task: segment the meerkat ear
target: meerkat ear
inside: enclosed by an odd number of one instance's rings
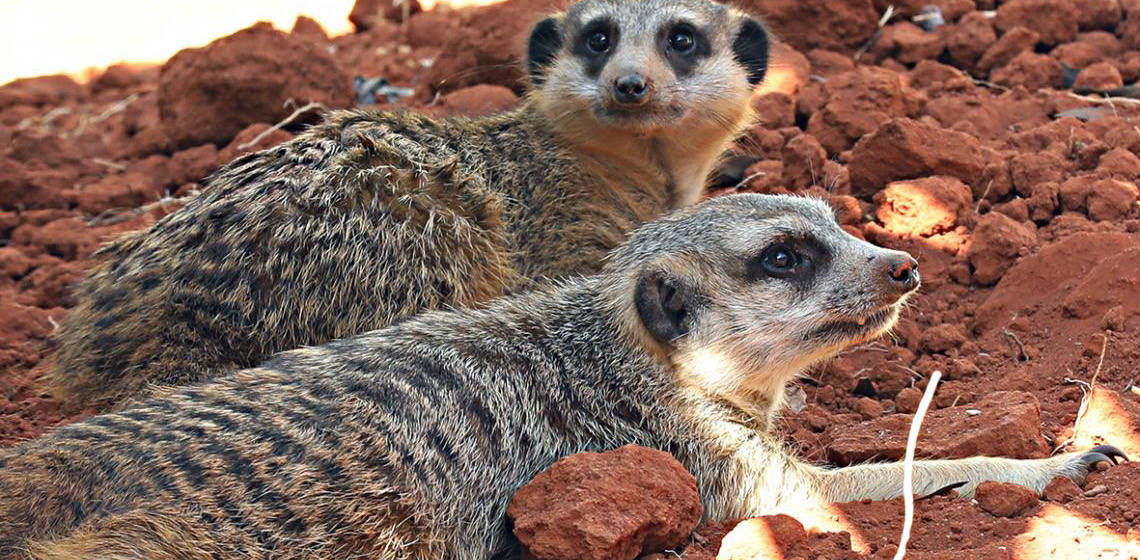
[[[691,298],[688,290],[683,283],[667,278],[660,270],[643,271],[639,276],[635,286],[635,305],[642,322],[652,335],[660,342],[668,344],[688,334],[693,316],[690,306]]]
[[[765,76],[768,65],[769,51],[769,35],[761,22],[742,15],[739,30],[733,44],[733,49],[736,60],[743,65],[747,74],[749,83],[754,86],[761,82]]]
[[[527,67],[532,83],[537,86],[543,82],[546,68],[553,62],[562,46],[561,16],[552,16],[544,19],[534,26],[529,38],[527,53]]]

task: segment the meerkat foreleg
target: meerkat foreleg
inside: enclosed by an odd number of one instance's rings
[[[929,495],[952,486],[963,497],[972,497],[978,485],[987,481],[1015,483],[1040,493],[1054,477],[1065,476],[1079,483],[1083,482],[1089,470],[1102,461],[1116,462],[1116,458],[1125,458],[1123,453],[1111,446],[1099,446],[1087,452],[1068,453],[1044,459],[1015,459],[991,457],[978,457],[949,460],[924,460],[914,462],[914,493],[920,496]],[[883,500],[900,496],[903,492],[903,463],[870,464],[820,471],[820,490],[831,502],[844,502],[864,499]]]

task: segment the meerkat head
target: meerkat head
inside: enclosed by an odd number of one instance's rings
[[[527,65],[533,86],[531,98],[550,121],[564,129],[595,135],[600,127],[647,136],[668,129],[715,126],[736,132],[748,118],[753,87],[763,79],[767,67],[769,38],[763,24],[729,7],[704,0],[585,0],[571,6],[565,13],[545,18],[532,29],[527,52]]]
[[[815,198],[743,194],[718,197],[650,223],[635,231],[628,243],[614,252],[606,267],[625,280],[615,283],[610,299],[624,310],[624,324],[633,338],[673,364],[682,379],[713,393],[731,397],[765,394],[777,399],[785,384],[808,366],[847,347],[881,335],[893,326],[906,300],[919,286],[917,263],[908,253],[881,248],[852,236],[840,228],[829,205]]]

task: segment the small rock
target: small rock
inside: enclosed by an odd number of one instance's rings
[[[912,414],[916,412],[923,396],[922,392],[912,387],[908,387],[901,390],[896,396],[895,400],[897,412],[907,414]]]
[[[978,502],[980,508],[995,516],[1002,517],[1014,517],[1039,503],[1040,499],[1036,492],[1022,486],[1015,484],[999,482],[982,482],[977,488],[974,499]]]
[[[1020,256],[1026,253],[1036,242],[1036,235],[1021,224],[998,212],[991,212],[981,218],[974,234],[974,238],[967,252],[967,256],[974,269],[974,280],[984,285],[994,285]]]
[[[1071,479],[1065,476],[1057,476],[1051,480],[1044,490],[1043,496],[1046,500],[1059,503],[1066,503],[1080,495],[1082,491],[1078,485]]]
[[[854,409],[867,420],[878,418],[882,416],[884,411],[882,403],[878,400],[866,397],[861,397],[855,402]]]
[[[1079,29],[1083,31],[1109,29],[1114,29],[1120,22],[1122,18],[1122,10],[1118,0],[1069,0],[1077,13],[1077,21]]]
[[[676,548],[690,535],[702,513],[695,479],[668,453],[632,445],[628,445],[607,453],[580,453],[561,459],[518,491],[506,511],[514,523],[514,531],[527,552],[537,560],[629,560],[644,554]]]
[[[1000,5],[993,23],[997,29],[1006,32],[1018,26],[1023,26],[1032,30],[1038,34],[1040,43],[1052,46],[1072,41],[1078,33],[1078,14],[1071,0],[1011,0]]]
[[[822,183],[822,179],[824,163],[827,159],[827,152],[813,136],[806,134],[802,134],[793,138],[786,143],[782,151],[783,171],[782,179],[785,186],[794,189],[801,189]]]
[[[974,68],[985,53],[998,39],[990,18],[979,12],[971,12],[966,15],[953,27],[946,31],[946,43],[951,58],[959,65],[968,69]]]
[[[1016,57],[1022,53],[1031,51],[1038,41],[1039,34],[1024,27],[1019,26],[1005,32],[999,39],[988,48],[976,66],[978,72],[982,75],[987,75],[994,69],[1004,66]]]
[[[1105,179],[1094,184],[1088,195],[1088,214],[1091,219],[1099,221],[1115,221],[1129,215],[1136,204],[1138,193],[1138,189],[1135,183],[1111,179]]]
[[[1026,51],[1018,55],[1006,65],[994,70],[991,74],[991,80],[1000,85],[1011,88],[1022,87],[1030,91],[1035,91],[1045,88],[1061,89],[1064,85],[1064,75],[1063,70],[1059,62],[1050,56]]]
[[[1102,155],[1097,165],[1096,171],[1098,175],[1130,181],[1140,177],[1140,159],[1128,149],[1118,147],[1110,150]]]
[[[1083,492],[1083,497],[1094,497],[1106,493],[1108,490],[1107,485],[1099,484]]]
[[[1073,86],[1073,90],[1081,90],[1104,91],[1118,88],[1123,86],[1123,78],[1120,72],[1114,64],[1107,62],[1101,62],[1091,65],[1080,71]]]
[[[964,324],[956,323],[948,323],[946,324],[941,324],[926,330],[922,333],[919,344],[923,348],[932,352],[937,352],[944,353],[952,349],[959,348],[967,339],[967,335]]]

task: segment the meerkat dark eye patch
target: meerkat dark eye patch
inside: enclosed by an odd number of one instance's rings
[[[744,67],[751,85],[756,85],[762,81],[766,73],[769,54],[769,35],[760,23],[751,19],[744,19],[736,38],[733,43],[733,50],[737,61]]]
[[[670,343],[688,334],[695,317],[696,299],[689,289],[681,282],[668,278],[659,271],[646,271],[640,275],[635,287],[635,306],[644,325],[654,338],[663,343]]]
[[[662,53],[673,69],[677,76],[683,77],[692,73],[701,59],[708,57],[711,53],[711,47],[707,36],[689,22],[673,22],[662,27],[657,36],[657,42]]]
[[[528,42],[527,66],[533,84],[540,85],[545,79],[544,73],[546,69],[555,59],[559,50],[561,50],[563,42],[558,17],[549,17],[539,22],[533,29]]]
[[[777,242],[768,246],[756,257],[750,260],[747,266],[749,277],[753,279],[773,278],[806,284],[814,277],[820,258],[820,250],[812,244],[804,241],[795,240]]]
[[[585,69],[586,75],[591,78],[597,77],[618,45],[620,34],[618,27],[613,21],[607,18],[598,18],[585,25],[580,32],[572,50],[574,54],[586,62]]]

